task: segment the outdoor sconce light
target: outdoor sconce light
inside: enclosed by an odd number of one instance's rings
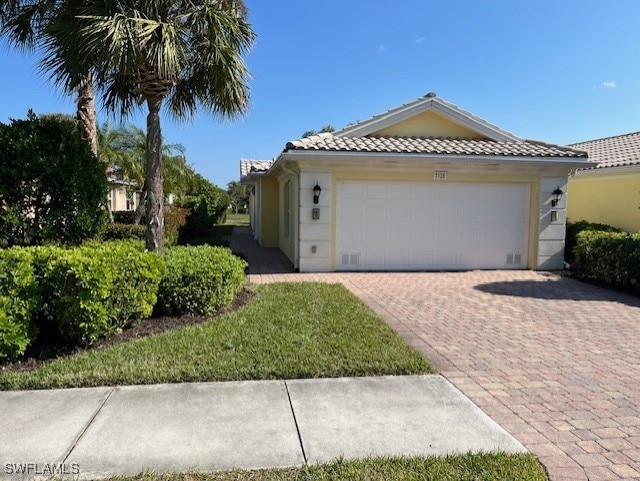
[[[558,186],[552,193],[552,199],[551,203],[552,207],[555,207],[562,197],[563,196],[563,192]]]
[[[322,190],[320,186],[319,186],[317,182],[315,186],[313,189],[313,202],[314,204],[318,204],[320,195]]]

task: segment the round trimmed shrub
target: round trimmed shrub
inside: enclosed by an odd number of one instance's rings
[[[165,254],[166,270],[159,287],[157,308],[162,313],[170,315],[190,314],[209,315],[229,304],[244,285],[246,281],[244,270],[247,265],[245,261],[236,256],[227,248],[202,245],[200,246],[179,246],[168,249]]]

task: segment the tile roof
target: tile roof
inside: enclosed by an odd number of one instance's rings
[[[264,172],[268,170],[272,163],[272,161],[270,160],[241,159],[240,164],[241,178],[245,177],[251,173]]]
[[[488,140],[462,139],[422,137],[398,137],[394,136],[364,137],[337,137],[328,133],[314,136],[287,143],[285,151],[299,150],[310,151],[389,153],[462,155],[487,156],[544,157],[587,158],[587,153],[569,148],[535,141],[525,140],[512,142]]]
[[[604,168],[619,167],[635,165],[640,165],[640,132],[632,133],[599,139],[573,144],[570,146],[577,149],[588,151],[589,155],[589,160],[598,164],[591,168],[599,169]]]

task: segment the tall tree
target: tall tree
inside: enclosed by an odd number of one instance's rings
[[[50,22],[59,10],[64,7],[66,2],[58,0],[6,0],[0,2],[0,34],[9,40],[12,45],[22,49],[34,51],[45,40],[46,30]],[[94,155],[98,156],[98,139],[94,92],[90,71],[85,71],[78,79],[75,85],[68,85],[67,93],[76,95],[76,118],[82,138],[88,141]]]
[[[91,72],[96,85],[103,96],[106,109],[126,117],[138,106],[147,105],[146,185],[147,189],[147,249],[163,252],[163,223],[162,146],[160,112],[163,107],[176,119],[189,119],[200,106],[222,118],[233,118],[246,112],[248,104],[248,71],[241,56],[252,46],[255,36],[246,19],[244,4],[239,0],[163,0],[95,1],[69,0],[57,11],[46,27],[45,48],[49,55],[43,65],[45,70],[53,72],[54,80],[67,88],[78,84],[85,72]]]

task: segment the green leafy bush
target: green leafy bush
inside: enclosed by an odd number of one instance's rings
[[[112,214],[113,218],[113,222],[117,224],[124,224],[133,225],[135,221],[136,211],[128,211],[113,211]]]
[[[228,248],[206,246],[179,246],[168,249],[165,254],[166,272],[160,284],[158,295],[158,310],[166,314],[199,314],[208,315],[230,303],[246,282],[244,270],[247,265],[245,261],[235,256]]]
[[[8,124],[0,123],[0,247],[36,245],[51,242],[70,244],[79,244],[84,240],[98,236],[104,229],[107,222],[106,203],[108,186],[104,169],[90,150],[89,143],[81,139],[74,119],[58,115],[38,117],[30,111],[27,120],[13,120]]]
[[[214,225],[224,221],[231,200],[227,192],[221,189],[205,179],[201,175],[197,174],[194,183],[194,187],[188,195],[184,196],[181,200],[181,205],[191,211],[181,232],[182,235],[180,241],[184,242],[190,239],[207,236]]]
[[[108,224],[105,231],[102,235],[102,239],[106,241],[111,240],[125,240],[129,239],[142,240],[146,240],[146,225],[121,224],[115,223],[113,224]]]
[[[164,263],[158,254],[143,252],[139,243],[122,241],[87,244],[73,249],[54,249],[41,255],[43,274],[43,288],[46,293],[47,318],[56,325],[63,339],[78,344],[89,345],[104,335],[119,331],[128,324],[150,315],[157,298],[158,287],[164,268]]]
[[[29,344],[33,341],[38,332],[34,318],[41,304],[38,288],[37,278],[34,272],[33,257],[33,249],[16,247],[9,249],[0,249],[0,360],[13,359],[24,353]]]
[[[576,222],[567,222],[566,226],[565,249],[565,260],[571,264],[574,260],[574,248],[576,245],[578,234],[584,231],[624,232],[622,231],[623,230],[609,225],[589,222],[584,220],[581,220]]]
[[[574,252],[578,275],[593,280],[620,287],[627,288],[640,293],[640,232],[632,235],[620,232],[591,231],[587,230],[577,234],[577,241]]]
[[[169,244],[175,245],[178,241],[181,232],[185,226],[187,217],[190,213],[189,209],[173,206],[165,208],[164,216],[165,230],[165,242]]]

